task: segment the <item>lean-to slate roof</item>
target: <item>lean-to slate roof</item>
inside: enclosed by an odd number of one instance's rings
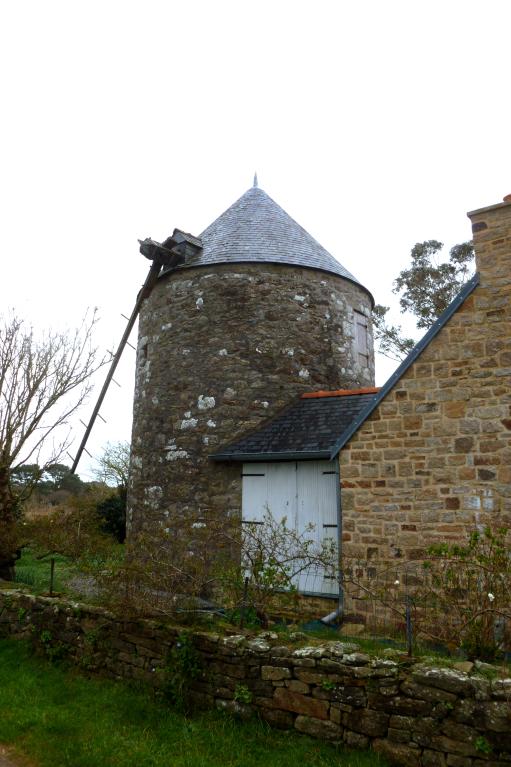
[[[377,395],[363,408],[352,422],[339,436],[329,457],[333,459],[348,442],[358,429],[373,412],[406,372],[443,328],[463,303],[479,284],[479,276],[477,272],[471,279],[466,282],[457,295],[426,333],[418,342],[382,387]]]
[[[369,390],[307,393],[259,429],[223,448],[217,453],[211,456],[212,460],[248,461],[333,459],[378,406],[429,344],[433,340],[479,284],[479,276],[477,272],[463,287],[458,294],[387,381],[381,389]]]
[[[346,430],[357,417],[377,396],[377,389],[363,390],[359,393],[336,392],[322,392],[316,395],[305,395],[260,428],[225,447],[210,457],[215,460],[246,461],[330,459],[333,448],[340,435]]]
[[[203,248],[178,269],[215,264],[249,262],[257,262],[285,264],[317,269],[335,274],[367,289],[324,248],[296,222],[267,194],[261,189],[254,185],[202,232],[200,238]]]

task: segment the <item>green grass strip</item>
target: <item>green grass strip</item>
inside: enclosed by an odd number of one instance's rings
[[[48,593],[50,586],[50,560],[53,556],[55,562],[54,585],[54,591],[58,593],[65,593],[67,589],[67,580],[75,574],[77,569],[69,558],[59,554],[55,554],[39,559],[36,553],[29,548],[24,548],[21,557],[16,564],[15,571],[15,580],[17,584],[30,586],[33,594]]]
[[[132,687],[124,682],[86,678],[33,656],[26,643],[0,639],[0,743],[15,747],[44,767],[217,767],[309,767],[382,767],[386,762],[373,753],[349,751],[296,734],[273,730],[257,719],[247,723],[240,723],[228,716],[215,712],[202,713],[190,718],[174,711],[147,691]]]

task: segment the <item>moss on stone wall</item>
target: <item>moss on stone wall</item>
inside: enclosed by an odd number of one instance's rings
[[[511,761],[511,680],[479,673],[471,663],[466,670],[436,667],[423,663],[399,663],[388,657],[372,657],[359,651],[357,645],[333,641],[304,647],[285,645],[276,633],[265,632],[256,636],[222,636],[204,632],[186,633],[186,652],[181,659],[182,629],[153,622],[122,620],[102,609],[55,599],[31,596],[14,590],[0,593],[0,636],[30,637],[36,646],[48,655],[47,648],[59,647],[59,654],[91,673],[137,680],[162,688],[171,680],[190,671],[187,682],[188,702],[203,707],[216,707],[245,718],[257,713],[273,726],[301,731],[314,737],[382,751],[397,765],[435,767],[450,765],[501,767]]]

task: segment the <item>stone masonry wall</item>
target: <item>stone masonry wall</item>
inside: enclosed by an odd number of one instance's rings
[[[197,632],[188,635],[196,651],[200,675],[187,681],[191,702],[201,707],[216,707],[246,719],[256,712],[276,728],[294,729],[311,736],[362,748],[370,747],[386,755],[392,763],[406,767],[504,767],[511,763],[511,678],[491,678],[486,664],[459,664],[460,668],[437,668],[428,663],[399,663],[390,657],[371,657],[359,651],[357,645],[333,641],[312,647],[298,646],[306,635],[295,634],[293,646],[283,645],[277,633],[265,632],[254,638]],[[150,621],[118,619],[104,609],[11,591],[0,591],[0,636],[30,638],[36,647],[51,657],[65,657],[89,673],[98,673],[115,678],[136,679],[157,687],[165,682],[171,648],[178,651],[181,630]]]
[[[340,456],[342,490],[344,554],[380,568],[420,558],[430,544],[462,540],[467,532],[485,525],[511,526],[511,203],[474,214],[476,252],[480,283],[353,437]]]
[[[128,513],[132,533],[167,525],[187,511],[199,514],[237,512],[241,506],[240,466],[214,465],[207,456],[248,429],[256,427],[306,390],[372,385],[374,378],[374,358],[371,351],[368,367],[361,367],[354,355],[354,309],[370,317],[370,300],[365,290],[335,275],[307,269],[267,264],[237,264],[184,270],[160,279],[143,307],[140,320]]]

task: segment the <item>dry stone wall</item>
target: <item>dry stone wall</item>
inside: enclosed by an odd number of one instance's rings
[[[218,265],[212,268],[192,268],[161,278],[143,307],[140,319],[128,512],[131,533],[154,530],[157,525],[171,526],[173,520],[190,511],[202,515],[240,511],[241,502],[240,466],[214,465],[207,457],[219,447],[260,424],[306,390],[365,386],[374,383],[374,359],[370,335],[368,366],[361,366],[355,353],[354,309],[370,318],[370,298],[362,288],[338,276],[309,269],[260,263],[252,264]]]
[[[370,747],[388,756],[391,763],[408,767],[502,767],[511,764],[511,678],[490,678],[486,664],[460,664],[461,668],[438,668],[426,663],[400,663],[389,657],[370,658],[357,645],[332,641],[313,647],[283,645],[277,633],[265,632],[256,637],[235,636],[221,637],[213,633],[197,632],[188,636],[196,651],[200,674],[188,681],[191,701],[200,707],[216,707],[246,719],[256,713],[277,728],[292,729],[315,737],[362,748]],[[70,659],[90,673],[98,673],[116,678],[135,679],[157,687],[164,683],[171,650],[178,647],[182,630],[146,620],[134,621],[119,619],[102,609],[56,599],[37,597],[10,590],[0,592],[0,636],[30,637],[37,647],[51,656],[59,655]],[[305,638],[297,633],[295,641]]]

